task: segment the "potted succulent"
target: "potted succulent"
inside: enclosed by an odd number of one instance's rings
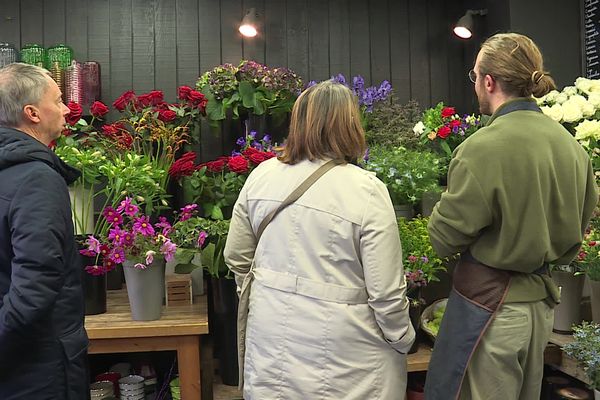
[[[590,387],[594,390],[595,400],[600,400],[600,324],[584,322],[580,325],[573,328],[573,342],[566,344],[563,349],[566,354],[576,360],[583,369],[589,380]]]

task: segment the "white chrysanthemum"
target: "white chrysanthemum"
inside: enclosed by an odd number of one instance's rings
[[[419,121],[413,128],[413,132],[420,135],[424,132],[426,128],[422,121]]]
[[[555,101],[558,104],[562,104],[569,100],[569,95],[563,92],[561,92],[556,96]]]
[[[541,107],[542,112],[554,120],[560,123],[563,117],[563,113],[562,106],[558,104],[554,104],[553,106],[549,107]]]
[[[568,86],[563,89],[562,93],[564,93],[569,96],[572,96],[577,94],[577,88],[574,86]]]
[[[600,109],[600,93],[591,93],[588,98],[588,102],[593,105],[596,109]]]
[[[584,120],[575,127],[575,133],[576,131],[575,138],[578,140],[583,140],[591,138],[600,139],[600,121],[596,120]]]
[[[575,102],[571,102],[570,100],[562,104],[563,120],[570,123],[576,122],[582,119],[583,115],[582,108]]]

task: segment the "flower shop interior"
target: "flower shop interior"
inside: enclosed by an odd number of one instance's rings
[[[300,92],[315,82],[332,79],[349,87],[358,97],[369,153],[362,166],[385,182],[397,212],[413,324],[419,333],[408,357],[408,399],[420,399],[432,349],[449,292],[455,259],[440,259],[432,249],[427,232],[428,216],[444,189],[451,152],[483,124],[472,84],[467,76],[483,40],[494,33],[513,31],[528,35],[540,46],[558,89],[537,101],[544,113],[564,125],[589,153],[596,169],[600,126],[600,66],[595,55],[600,15],[596,0],[35,0],[2,0],[0,10],[0,66],[19,61],[46,67],[60,86],[70,111],[63,136],[52,145],[59,158],[82,171],[82,177],[70,189],[75,230],[81,242],[89,351],[91,398],[116,398],[120,383],[144,385],[145,399],[239,399],[236,334],[237,304],[236,284],[222,259],[232,208],[248,174],[260,163],[276,155],[272,149],[285,141],[291,109]],[[600,387],[600,329],[582,321],[600,322],[600,256],[595,248],[597,219],[593,219],[580,254],[570,266],[557,266],[553,274],[564,298],[556,310],[553,333],[546,352],[542,399],[591,399]],[[473,35],[468,39],[456,37],[452,29],[465,13],[471,18]],[[161,245],[139,242],[155,235],[169,236]],[[245,37],[239,28],[243,21],[257,29]],[[596,354],[595,365],[590,357],[581,347]],[[115,247],[117,238],[126,248]],[[153,262],[165,258],[160,268]],[[145,238],[131,237],[135,231]]]

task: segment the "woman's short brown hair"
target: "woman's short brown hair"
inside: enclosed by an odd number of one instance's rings
[[[364,154],[366,147],[365,139],[359,113],[357,97],[345,86],[332,81],[325,81],[308,88],[298,98],[293,106],[289,131],[285,145],[279,149],[283,152],[278,159],[285,163],[294,164],[305,159],[311,160],[328,158],[345,160],[351,162],[358,160]]]

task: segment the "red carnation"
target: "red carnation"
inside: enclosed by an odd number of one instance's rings
[[[180,86],[178,89],[178,98],[181,100],[188,100],[188,97],[189,93],[193,90],[188,86]]]
[[[455,114],[455,108],[453,107],[445,107],[442,109],[441,116],[444,118],[449,117]]]
[[[103,103],[99,101],[96,101],[91,105],[90,110],[91,115],[95,117],[96,118],[101,118],[106,115],[109,111],[109,108]]]
[[[195,171],[195,167],[194,162],[196,156],[195,152],[191,151],[185,153],[177,160],[173,163],[169,170],[169,175],[176,179],[180,178],[184,176],[190,176]]]
[[[126,91],[126,92],[122,94],[119,98],[117,98],[113,104],[113,107],[119,111],[120,112],[124,111],[127,106],[131,103],[135,103],[136,97],[135,93],[132,91]]]
[[[174,111],[170,110],[159,110],[158,113],[158,119],[164,122],[169,122],[174,120],[178,116],[177,115]]]
[[[82,107],[78,104],[72,101],[70,102],[69,102],[67,106],[70,110],[69,114],[65,117],[66,121],[68,124],[73,126],[77,124],[77,123],[81,118],[83,112]]]
[[[451,131],[450,127],[447,126],[443,126],[439,128],[437,132],[437,136],[443,139],[445,139],[450,135]]]
[[[244,156],[240,155],[238,156],[234,156],[229,158],[229,160],[227,164],[229,168],[232,172],[239,173],[239,174],[247,172],[249,167],[248,160]]]

